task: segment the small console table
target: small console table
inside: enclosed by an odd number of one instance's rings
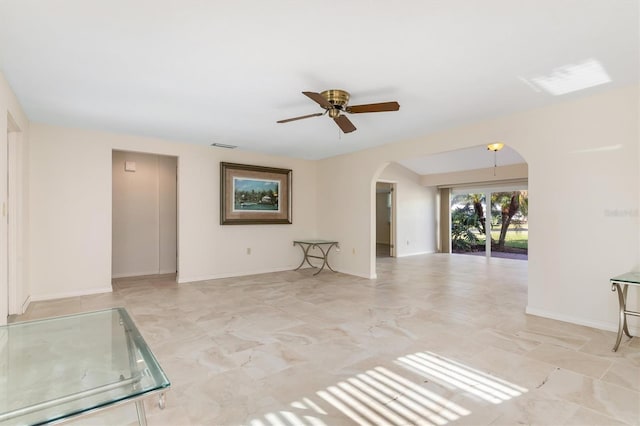
[[[632,337],[628,329],[626,315],[636,316],[640,317],[640,312],[632,311],[626,309],[627,293],[629,285],[633,286],[640,287],[640,272],[629,272],[610,279],[611,285],[611,290],[617,292],[619,305],[619,315],[617,339],[612,351],[617,351],[622,337],[623,331],[628,337]]]
[[[295,270],[299,269],[306,263],[313,268],[318,268],[309,262],[309,258],[322,259],[322,264],[317,272],[313,274],[314,276],[319,274],[324,268],[326,265],[331,271],[335,272],[328,263],[328,256],[332,247],[339,247],[337,241],[321,240],[295,240],[292,245],[299,245],[303,253],[303,259],[299,266]],[[322,253],[319,255],[309,254],[310,249],[317,249]]]

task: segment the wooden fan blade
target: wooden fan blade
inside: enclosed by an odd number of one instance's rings
[[[281,120],[277,121],[277,123],[285,123],[298,120],[309,118],[312,117],[321,116],[325,113],[313,113],[315,114],[311,114],[297,117]]]
[[[347,106],[345,110],[349,113],[368,113],[375,112],[398,111],[400,107],[399,102],[392,101],[394,102],[388,102],[369,104],[356,105],[352,106]]]
[[[312,92],[301,92],[305,95],[320,105],[325,108],[332,109],[333,107],[334,106],[318,93]]]
[[[347,117],[343,115],[340,115],[334,118],[335,123],[340,127],[340,128],[344,133],[348,133],[352,132],[356,130],[356,128],[353,124]]]

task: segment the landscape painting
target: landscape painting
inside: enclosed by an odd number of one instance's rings
[[[260,179],[234,178],[233,181],[234,207],[234,211],[253,211],[257,212],[272,211],[279,211],[278,194],[279,196],[279,181]]]
[[[268,167],[221,162],[221,185],[220,189],[221,199],[220,224],[225,225],[258,224],[292,224],[291,186],[292,170]]]

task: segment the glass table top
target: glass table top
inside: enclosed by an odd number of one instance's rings
[[[610,279],[611,282],[620,282],[629,284],[633,284],[640,285],[640,272],[627,272],[627,273],[620,275]]]
[[[41,320],[16,323],[0,327],[0,425],[38,424],[62,419],[165,390],[170,386],[170,382],[124,308],[114,308],[106,310]]]

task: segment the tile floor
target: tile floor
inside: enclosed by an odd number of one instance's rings
[[[18,321],[118,306],[126,307],[172,381],[165,410],[146,404],[149,425],[248,425],[252,426],[382,424],[467,425],[605,425],[640,424],[640,339],[624,339],[618,352],[611,353],[614,333],[526,315],[527,262],[456,255],[426,255],[398,259],[378,258],[378,280],[369,280],[326,271],[313,278],[311,269],[176,285],[171,276],[115,280],[114,293],[33,303]],[[81,420],[80,424],[136,424],[135,407],[127,406]]]

